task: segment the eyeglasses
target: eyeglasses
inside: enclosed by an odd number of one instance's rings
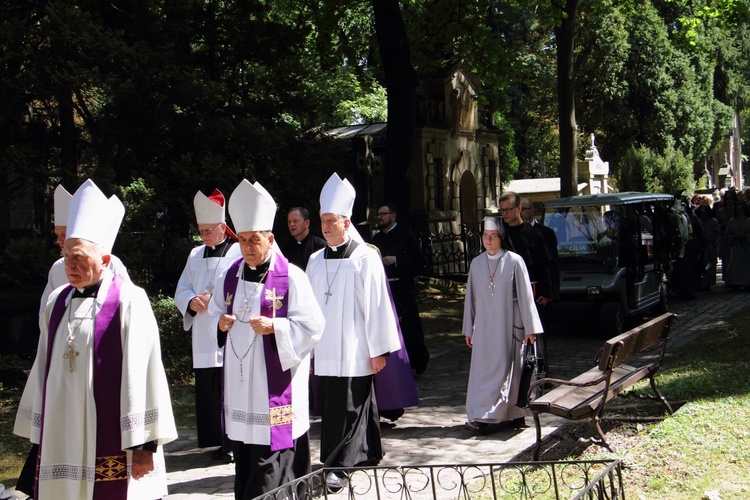
[[[501,208],[500,211],[502,213],[506,213],[504,214],[510,213],[515,210],[519,208],[519,206],[514,206],[516,207],[505,208]]]
[[[221,223],[218,224],[212,228],[208,229],[200,229],[199,232],[201,235],[202,236],[210,236],[215,229],[221,225]]]
[[[392,212],[378,212],[377,215],[379,217],[381,217],[392,214]]]
[[[493,240],[500,237],[499,235],[489,234],[482,234],[482,238],[488,240],[492,241]]]

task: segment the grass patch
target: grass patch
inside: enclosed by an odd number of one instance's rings
[[[654,499],[669,498],[702,498],[743,499],[750,498],[750,432],[748,425],[750,414],[750,309],[746,309],[732,318],[729,328],[712,332],[666,358],[656,382],[670,402],[685,402],[674,416],[652,425],[623,426],[608,433],[625,464],[624,477],[626,492],[630,498]],[[592,446],[583,458],[595,458],[606,453]],[[618,433],[621,437],[629,434],[627,450],[617,443]],[[636,388],[637,393],[647,394],[649,390],[642,381]]]

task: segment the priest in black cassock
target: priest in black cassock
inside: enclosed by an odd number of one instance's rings
[[[383,369],[390,354],[400,349],[397,327],[389,297],[384,269],[376,250],[367,246],[358,236],[350,220],[356,192],[351,184],[334,173],[323,187],[320,198],[322,231],[328,247],[311,255],[306,271],[326,320],[325,330],[314,351],[314,371],[320,380],[322,405],[321,440],[321,460],[326,467],[346,467],[377,464],[383,456],[380,434],[378,410],[373,388],[373,377]],[[327,486],[333,492],[347,486],[347,477],[340,473],[327,476]]]
[[[183,329],[191,332],[192,355],[195,380],[195,404],[198,444],[199,448],[218,447],[212,454],[214,461],[225,457],[231,459],[229,442],[224,437],[222,422],[222,373],[224,350],[218,346],[216,340],[217,318],[209,316],[207,309],[219,276],[229,265],[240,257],[240,247],[236,243],[237,238],[225,222],[226,215],[225,198],[216,188],[208,197],[198,190],[193,201],[197,224],[203,243],[191,251],[177,285],[174,298],[176,306],[183,316]]]
[[[310,230],[310,215],[308,210],[303,207],[295,207],[290,209],[287,215],[287,225],[292,239],[280,245],[281,250],[285,257],[293,264],[305,270],[310,256],[316,251],[325,247],[326,243],[324,239],[312,234]]]
[[[309,443],[308,382],[311,352],[323,331],[324,319],[304,271],[290,263],[276,248],[272,231],[276,210],[276,202],[260,184],[243,180],[232,193],[229,203],[229,212],[238,235],[242,256],[230,265],[219,279],[209,305],[209,314],[218,318],[217,342],[225,347],[224,374],[224,416],[227,435],[232,441],[236,473],[234,493],[236,499],[249,500],[308,473],[311,467]]]
[[[417,306],[417,288],[415,280],[424,267],[425,260],[416,238],[412,232],[397,220],[397,209],[394,203],[386,203],[379,207],[377,213],[377,223],[380,231],[372,237],[372,242],[380,251],[395,304],[402,333],[412,368],[419,376],[426,370],[429,359],[429,353],[424,340],[424,334]]]

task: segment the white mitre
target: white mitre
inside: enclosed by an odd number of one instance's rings
[[[237,233],[253,231],[272,231],[277,208],[276,203],[270,193],[257,182],[252,184],[244,178],[230,196],[229,205],[229,213]]]
[[[342,179],[335,173],[333,173],[322,189],[320,197],[320,214],[331,213],[351,218],[354,203],[356,196],[356,190],[347,179]],[[354,224],[350,223],[347,233],[351,239],[364,244],[364,240],[357,230]]]
[[[80,238],[97,244],[104,248],[106,254],[111,252],[125,213],[125,208],[119,199],[114,195],[108,198],[99,190],[92,180],[88,179],[74,193],[71,201],[66,234],[67,239]]]
[[[67,226],[67,222],[69,215],[72,196],[62,185],[58,185],[54,192],[54,218],[55,226]]]
[[[218,189],[214,189],[210,196],[206,196],[200,190],[196,194],[193,201],[196,217],[197,224],[217,224],[225,221],[226,214],[225,209],[225,200],[223,195]]]
[[[347,179],[342,179],[334,172],[323,187],[320,196],[320,214],[330,213],[344,216],[350,218],[352,214],[356,193],[355,189]]]

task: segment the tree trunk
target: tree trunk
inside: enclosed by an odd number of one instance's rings
[[[60,161],[62,185],[72,193],[78,188],[77,169],[77,159],[76,138],[73,101],[72,92],[65,88],[58,93],[58,103],[60,134],[59,138],[60,144]]]
[[[557,54],[557,66],[558,76],[557,80],[560,153],[560,193],[561,197],[577,195],[577,127],[575,113],[574,58],[575,25],[577,14],[578,0],[567,0],[564,7],[560,26],[556,28]]]
[[[416,74],[411,62],[409,44],[398,0],[373,0],[375,25],[385,77],[388,101],[387,144],[384,175],[386,200],[372,200],[376,203],[392,201],[399,207],[399,221],[408,227],[411,216],[411,174],[415,120]]]

